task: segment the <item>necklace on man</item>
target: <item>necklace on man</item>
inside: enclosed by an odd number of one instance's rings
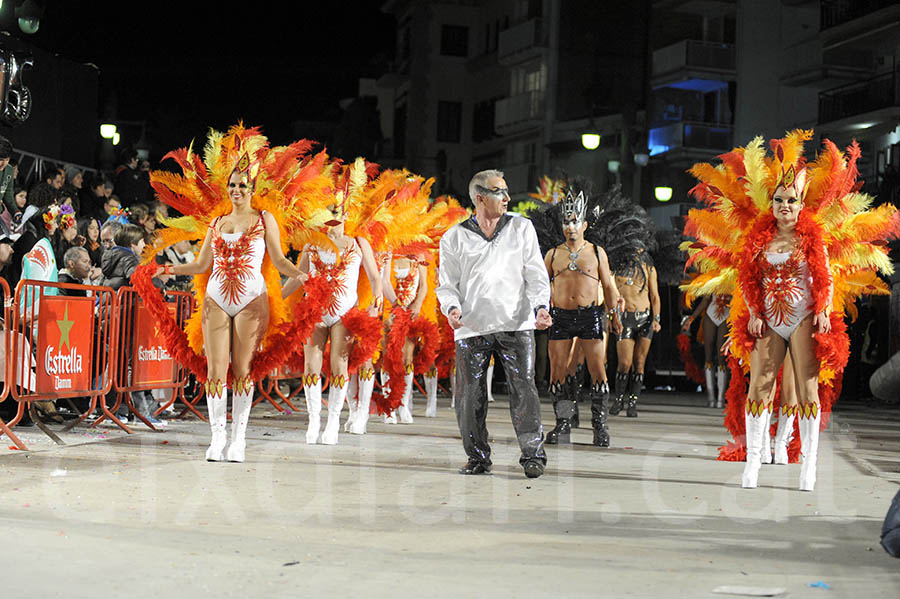
[[[584,241],[582,245],[578,250],[569,252],[569,256],[570,262],[567,268],[571,271],[575,271],[579,269],[577,264],[577,260],[581,251],[586,247],[587,241]]]

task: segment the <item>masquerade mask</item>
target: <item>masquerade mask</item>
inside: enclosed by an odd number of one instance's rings
[[[580,226],[586,221],[586,199],[583,191],[580,191],[576,197],[569,189],[562,201],[561,209],[560,213],[563,225],[574,222],[576,226]]]

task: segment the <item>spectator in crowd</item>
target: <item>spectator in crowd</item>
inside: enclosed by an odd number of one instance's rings
[[[115,171],[114,187],[120,200],[125,207],[130,207],[138,203],[145,202],[153,198],[148,174],[138,169],[138,154],[133,148],[127,148],[120,156],[120,164]]]
[[[52,238],[52,245],[54,249],[56,258],[58,264],[62,264],[64,255],[68,248],[84,246],[85,239],[78,234],[77,223],[72,205],[64,204],[59,207],[58,219],[59,227],[57,233]]]
[[[65,184],[77,190],[76,193],[80,193],[83,185],[83,172],[82,170],[70,165],[64,169],[65,177]]]
[[[122,206],[117,196],[112,195],[105,198],[103,205],[103,213],[101,216],[101,220],[106,220],[112,217],[117,217],[122,215]]]
[[[108,286],[116,290],[129,284],[131,277],[139,263],[139,257],[145,245],[143,228],[130,224],[122,226],[114,235],[114,245],[105,251],[102,259],[103,285]]]
[[[116,291],[124,286],[129,285],[131,277],[139,263],[139,257],[145,245],[143,229],[137,225],[129,224],[121,227],[115,234],[115,245],[104,252],[102,263],[103,278],[102,284],[111,288]],[[132,392],[132,401],[135,408],[154,426],[166,424],[153,416],[157,406],[150,392]]]
[[[14,199],[15,173],[14,175],[15,168],[9,164],[13,150],[12,144],[4,137],[0,136],[0,199],[7,226],[13,221],[17,211]]]
[[[89,183],[83,187],[80,193],[80,203],[82,207],[82,214],[86,216],[92,216],[104,221],[107,216],[104,205],[107,200],[105,192],[105,182],[102,176],[98,175],[91,179]]]
[[[194,249],[188,240],[182,240],[165,250],[164,255],[167,263],[175,265],[192,263],[196,260]],[[192,277],[185,275],[176,275],[167,282],[167,286],[173,289],[183,291],[190,291],[192,287]]]
[[[17,211],[20,212],[24,211],[24,209],[28,202],[28,193],[26,189],[22,186],[16,185],[14,189],[14,199]]]
[[[130,215],[129,220],[133,223],[143,228],[144,232],[145,243],[150,244],[152,241],[152,237],[156,227],[156,219],[155,215],[147,204],[141,203],[136,203],[130,209]]]
[[[71,248],[65,253],[63,263],[65,267],[59,271],[58,280],[61,283],[74,284],[90,284],[88,280],[91,269],[90,257],[87,250],[82,247],[75,246]],[[61,295],[80,296],[87,296],[86,290],[76,290],[63,288],[59,290]]]
[[[56,203],[59,197],[59,191],[45,180],[33,186],[28,195],[28,203],[33,205],[40,209]]]
[[[115,236],[123,226],[122,224],[116,221],[107,221],[101,225],[99,240],[104,254],[115,245]],[[101,259],[101,268],[102,266],[102,257]]]
[[[79,235],[85,239],[84,248],[88,251],[91,263],[91,273],[88,278],[93,281],[98,280],[102,275],[100,268],[102,261],[102,255],[105,248],[101,243],[100,235],[101,227],[100,221],[95,218],[78,218],[78,229]]]
[[[0,234],[0,277],[6,280],[11,292],[13,291],[18,280],[11,280],[9,267],[12,261],[14,253],[14,239],[8,235]]]
[[[80,199],[75,189],[67,185],[59,190],[58,195],[58,203],[61,205],[68,205],[72,207],[76,213],[81,214],[80,205]]]
[[[73,222],[69,225],[69,220],[75,221],[71,213],[63,213],[59,206],[53,204],[41,210],[40,217],[44,227],[43,235],[25,256],[22,262],[22,279],[41,282],[58,282],[57,260],[54,251],[54,241],[59,238],[59,230],[63,225],[70,231],[76,228]],[[19,305],[19,310],[25,323],[32,323],[32,339],[37,337],[37,316],[39,313],[41,296],[54,296],[59,294],[57,287],[46,287],[39,291],[36,287],[26,286]],[[34,401],[34,405],[45,419],[56,422],[62,422],[62,417],[56,412],[55,403],[48,401]]]

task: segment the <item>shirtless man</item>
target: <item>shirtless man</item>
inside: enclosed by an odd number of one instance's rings
[[[623,330],[618,337],[617,347],[618,365],[615,383],[616,398],[610,409],[610,414],[617,415],[626,405],[626,392],[627,396],[626,416],[637,417],[636,405],[643,385],[645,362],[651,343],[653,333],[661,331],[661,302],[658,290],[656,270],[645,253],[640,249],[637,264],[624,268],[615,274],[615,283],[625,302],[625,306],[622,321]]]
[[[560,216],[565,242],[546,253],[545,261],[551,284],[551,315],[553,322],[549,334],[549,354],[551,369],[550,392],[557,416],[556,427],[547,434],[546,444],[570,443],[571,421],[574,414],[577,386],[575,377],[567,374],[576,339],[580,341],[592,380],[591,393],[592,424],[594,432],[593,445],[609,447],[609,434],[606,425],[608,406],[608,394],[602,393],[604,359],[603,326],[606,314],[598,303],[598,282],[602,287],[606,305],[623,309],[624,305],[613,283],[606,254],[602,248],[585,240],[587,199],[583,190],[579,191],[571,186],[561,204]],[[617,333],[622,330],[617,314],[613,325]]]

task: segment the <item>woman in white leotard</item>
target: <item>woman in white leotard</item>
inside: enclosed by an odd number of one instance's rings
[[[683,324],[682,329],[687,334],[692,323],[701,313],[703,321],[703,335],[705,359],[705,380],[708,403],[708,407],[723,408],[727,377],[725,354],[721,351],[727,332],[727,321],[730,311],[731,295],[720,294],[706,295],[691,315]]]
[[[340,256],[330,249],[307,245],[302,252],[299,267],[302,272],[323,273],[334,283],[334,298],[323,319],[316,327],[311,337],[304,344],[304,389],[309,417],[306,444],[337,445],[340,425],[340,415],[348,390],[348,365],[350,334],[340,319],[358,304],[357,289],[360,266],[365,269],[375,300],[369,310],[370,315],[375,316],[380,312],[382,300],[382,287],[373,252],[367,239],[350,237],[344,234],[344,210],[340,197],[330,208],[333,218],[328,224],[327,235],[339,250]],[[320,436],[322,393],[321,371],[325,346],[329,338],[331,342],[329,358],[331,377],[329,390],[327,423]]]
[[[408,309],[412,318],[418,317],[427,292],[427,273],[425,265],[419,263],[415,257],[403,256],[389,256],[382,271],[385,295],[391,305]],[[399,407],[395,412],[385,415],[385,423],[396,424],[399,418],[400,423],[409,424],[413,422],[412,410],[413,358],[415,343],[413,339],[408,338],[403,342],[402,355],[405,372],[405,390]],[[386,384],[387,374],[382,371],[382,382]],[[388,319],[388,329],[392,321]]]
[[[207,393],[212,439],[205,456],[208,461],[244,462],[246,429],[253,397],[254,383],[249,377],[251,361],[268,324],[269,306],[265,283],[262,273],[262,260],[267,251],[273,264],[280,273],[295,280],[298,287],[307,277],[283,255],[278,225],[272,214],[251,208],[251,200],[255,185],[249,158],[245,153],[227,181],[227,192],[232,204],[232,212],[214,220],[208,230],[195,263],[160,266],[163,273],[179,275],[200,275],[212,267],[202,308],[202,327],[208,372]],[[229,361],[233,372],[232,439],[226,454],[227,380]]]
[[[763,452],[769,453],[768,432],[772,392],[777,374],[783,363],[789,345],[796,393],[800,404],[800,429],[803,460],[799,489],[810,491],[814,489],[820,416],[818,394],[819,361],[816,355],[814,334],[828,333],[832,327],[829,317],[833,285],[824,244],[814,225],[801,213],[806,189],[806,170],[792,166],[782,176],[773,193],[772,212],[774,219],[747,242],[740,267],[740,284],[750,312],[747,330],[756,340],[750,356],[750,384],[745,413],[747,458],[742,480],[742,487],[755,489]],[[813,305],[816,295],[823,297],[819,306]],[[826,290],[827,294],[816,294],[813,290]]]

